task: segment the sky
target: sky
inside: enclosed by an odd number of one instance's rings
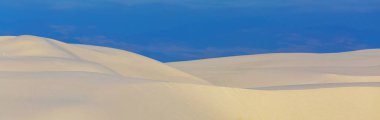
[[[380,0],[374,0],[0,0],[0,35],[32,35],[51,38],[70,43],[96,45],[116,48],[131,51],[160,61],[167,62],[240,55],[287,52],[325,53],[380,48]]]

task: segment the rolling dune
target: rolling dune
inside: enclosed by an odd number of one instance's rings
[[[0,38],[0,120],[376,120],[380,119],[380,95],[379,78],[380,52],[376,50],[360,51],[332,54],[275,54],[234,57],[165,64],[130,52],[109,48],[85,45],[73,45],[46,38],[31,36],[9,36]]]
[[[305,84],[336,83],[349,83],[372,82],[380,82],[380,50],[372,49],[374,50],[367,50],[339,53],[317,54],[295,53],[285,53],[254,55],[230,57],[210,59],[180,62],[168,63],[169,65],[209,81],[214,84],[228,87],[247,88],[288,85]]]

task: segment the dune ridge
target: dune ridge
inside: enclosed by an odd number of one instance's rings
[[[68,44],[51,39],[33,36],[6,36],[0,38],[0,120],[376,120],[380,119],[380,102],[379,66],[377,50],[372,50],[338,53],[334,55],[304,54],[276,54],[222,58],[205,60],[173,63],[165,64],[146,57],[129,52],[115,49],[95,46]],[[341,62],[335,62],[344,58],[350,61]],[[282,81],[274,78],[282,78]],[[319,58],[323,58],[320,62]]]
[[[380,82],[380,50],[374,49],[370,50],[363,50],[350,52],[318,54],[308,53],[283,53],[267,54],[227,57],[201,60],[167,63],[169,65],[173,67],[187,72],[191,74],[207,80],[212,83],[218,85],[230,87],[246,88],[287,85],[304,84],[335,83],[368,82]]]
[[[83,68],[83,71],[90,71],[104,73],[110,73],[117,74],[121,76],[166,81],[186,82],[200,84],[209,84],[203,80],[167,66],[157,61],[132,53],[127,52],[119,53],[121,52],[103,53],[97,51],[110,51],[109,48],[96,47],[100,49],[96,51],[90,49],[74,45],[69,45],[55,40],[33,36],[18,36],[16,37],[8,37],[0,38],[0,52],[2,55],[0,58],[4,65],[18,64],[17,67],[9,68],[11,67],[4,67],[4,69],[14,69],[27,70],[26,67],[38,69],[34,71],[47,71],[55,69],[58,71],[71,71],[68,69],[72,69],[80,70],[76,67],[87,65],[86,69]],[[118,50],[110,50],[114,52]],[[29,64],[31,65],[24,65]],[[42,67],[35,67],[40,66]]]

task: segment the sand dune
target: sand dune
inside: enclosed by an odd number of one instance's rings
[[[132,53],[120,50],[95,46],[66,44],[52,39],[30,36],[10,36],[0,38],[0,120],[376,120],[380,119],[380,92],[378,71],[379,67],[377,50],[361,51],[331,55],[287,54],[248,56],[175,63],[168,64],[199,76],[199,78],[154,60]],[[347,58],[344,62],[335,61]]]
[[[251,88],[249,89],[262,90],[297,90],[314,89],[329,88],[346,87],[380,87],[380,82],[354,82],[350,83],[329,83],[305,84],[292,85],[280,86],[276,86],[258,87]]]
[[[184,84],[166,83],[149,84],[145,83],[141,84],[127,84],[95,81],[41,81],[37,80],[31,81],[6,82],[8,86],[20,86],[23,82],[24,85],[16,91],[12,88],[6,87],[5,84],[1,84],[1,95],[6,97],[2,97],[0,119],[25,120],[63,120],[67,119],[74,120],[123,120],[127,119],[142,120],[249,120],[263,119],[268,120],[292,120],[296,119],[311,120],[375,120],[380,119],[380,115],[378,111],[380,107],[380,89],[365,87],[345,88],[281,91],[272,91],[252,90]]]
[[[302,84],[336,83],[367,82],[380,82],[380,50],[373,49],[375,50],[368,50],[340,53],[318,54],[295,53],[287,54],[269,54],[257,55],[241,56],[221,58],[179,62],[167,64],[171,66],[187,72],[204,79],[214,84],[223,86],[243,88],[289,85]]]
[[[10,66],[1,68],[0,70],[17,71],[27,71],[32,69],[36,69],[33,71],[73,71],[73,70],[90,72],[111,73],[127,77],[131,77],[149,79],[163,81],[182,82],[186,83],[207,84],[204,80],[198,78],[170,67],[157,61],[129,52],[122,52],[119,50],[115,50],[108,48],[99,47],[95,50],[89,48],[91,47],[84,47],[66,44],[55,40],[32,36],[20,36],[16,37],[4,37],[0,38],[0,54],[1,52],[0,61],[2,61],[0,65]],[[112,51],[110,52],[104,52],[102,51]]]

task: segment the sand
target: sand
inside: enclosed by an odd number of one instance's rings
[[[167,63],[169,65],[204,79],[216,85],[241,88],[249,88],[275,86],[299,85],[308,84],[335,83],[350,83],[373,82],[380,82],[380,50],[373,49],[371,50],[365,50],[340,53],[317,54],[303,53],[284,53],[270,54],[254,55],[230,57],[201,60]]]
[[[32,36],[10,36],[0,38],[0,120],[376,120],[380,119],[380,89],[378,85],[378,63],[376,59],[380,57],[377,50],[359,51],[353,52],[322,55],[312,54],[307,59],[299,57],[310,54],[275,54],[252,56],[245,56],[165,64],[130,52],[114,49],[94,46],[66,44],[55,40]],[[268,81],[260,82],[258,78],[268,78]],[[273,79],[278,74],[282,81]],[[252,76],[261,73],[266,74],[259,77]],[[347,58],[344,62],[334,61],[343,59]],[[234,82],[228,77],[236,77]],[[254,70],[250,67],[263,69]],[[330,78],[324,81],[320,78]],[[298,79],[291,81],[291,77]],[[270,73],[274,77],[268,77]],[[290,69],[287,73],[285,69]]]

